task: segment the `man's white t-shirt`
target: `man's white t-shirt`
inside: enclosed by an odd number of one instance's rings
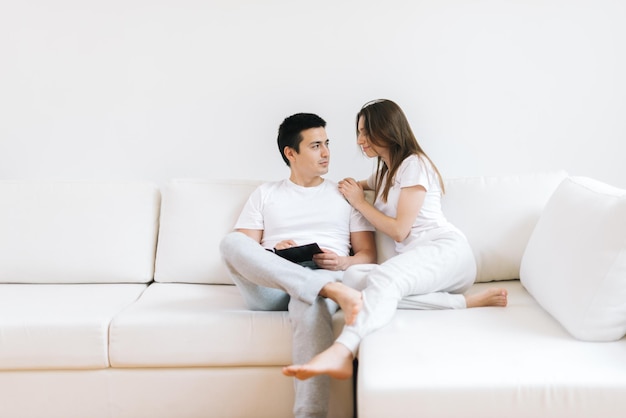
[[[250,195],[235,225],[235,229],[244,229],[263,230],[262,246],[269,249],[274,248],[277,243],[284,240],[294,240],[299,246],[315,242],[322,248],[331,250],[340,256],[350,255],[350,232],[373,231],[374,229],[368,221],[346,201],[339,191],[335,182],[325,179],[320,185],[313,187],[302,187],[286,179],[262,184]]]
[[[402,162],[397,171],[392,186],[389,191],[387,201],[383,202],[380,196],[376,199],[375,206],[378,210],[393,218],[397,217],[397,207],[401,188],[422,185],[426,190],[426,195],[421,209],[412,226],[411,232],[405,240],[395,244],[397,253],[401,253],[413,247],[424,232],[439,228],[443,231],[453,230],[458,231],[446,218],[442,212],[441,203],[442,192],[437,174],[429,160],[414,154],[408,157]],[[367,180],[369,187],[373,189],[375,185],[375,172]],[[387,179],[382,179],[384,184]]]

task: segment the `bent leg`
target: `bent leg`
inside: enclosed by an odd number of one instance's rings
[[[224,237],[220,245],[221,254],[227,268],[233,280],[245,294],[249,305],[253,306],[255,300],[267,298],[278,304],[284,305],[285,301],[278,300],[283,293],[287,293],[291,298],[295,298],[311,304],[317,298],[320,291],[326,284],[336,281],[337,274],[323,274],[326,270],[312,270],[286,260],[266,250],[253,240],[241,232],[233,232]],[[274,291],[279,290],[283,292]]]
[[[362,291],[363,307],[354,324],[345,326],[341,334],[333,345],[306,364],[289,366],[289,371],[298,378],[305,379],[322,374],[341,378],[345,377],[345,359],[355,354],[363,337],[389,323],[393,317],[399,302],[408,295],[422,295],[413,299],[413,303],[422,306],[429,305],[448,308],[465,304],[462,293],[472,285],[476,272],[476,267],[472,252],[464,237],[454,232],[440,234],[424,239],[416,248],[392,258],[370,270],[367,287]],[[451,293],[459,296],[450,299]]]
[[[378,264],[358,264],[351,266],[345,270],[343,277],[341,281],[347,286],[360,291],[364,290],[368,284],[368,276],[372,269],[374,269]]]
[[[304,363],[329,347],[333,341],[334,335],[332,327],[332,315],[337,309],[337,305],[331,300],[318,297],[312,305],[293,298],[289,304],[289,314],[293,332],[293,351],[292,358],[295,363]],[[296,379],[294,383],[295,390],[294,417],[299,418],[327,418],[330,390],[330,378],[326,376],[317,376],[313,378],[303,381]]]
[[[475,261],[471,248],[463,236],[455,232],[442,233],[434,231],[432,236],[424,238],[415,248],[393,257],[370,271],[368,278],[368,287],[362,291],[363,307],[353,326],[346,326],[337,340],[355,354],[362,338],[368,334],[390,322],[402,300],[410,295],[407,301],[403,302],[401,306],[422,309],[428,306],[444,309],[463,307],[465,301],[462,293],[470,287],[475,279],[476,269]]]

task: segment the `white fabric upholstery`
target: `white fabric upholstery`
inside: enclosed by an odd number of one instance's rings
[[[136,303],[115,317],[111,325],[110,359],[113,367],[159,367],[285,365],[291,363],[291,327],[287,312],[267,312],[251,311],[247,309],[236,286],[170,283],[153,283]],[[343,315],[339,312],[334,319],[336,332],[340,332],[343,322]]]
[[[558,185],[567,176],[564,171],[528,175],[446,179],[446,192],[443,197],[442,204],[444,213],[453,224],[465,233],[474,252],[477,264],[477,282],[515,279],[519,278],[520,261],[529,238],[545,204]]]
[[[109,324],[115,314],[136,300],[145,288],[146,284],[0,284],[0,370],[13,370],[105,368],[109,366],[108,349],[108,339]]]
[[[186,366],[231,365],[271,365],[286,364],[290,358],[291,328],[285,312],[253,312],[247,310],[237,288],[233,286],[216,286],[193,284],[154,283],[133,306],[117,316],[111,324],[111,343],[110,352],[111,362],[114,367],[161,366],[177,367]]]
[[[160,195],[155,185],[138,183],[53,182],[0,181],[0,283],[88,283],[147,282],[152,280],[158,223]]]
[[[569,178],[562,183],[548,202],[534,231],[523,256],[521,280],[524,285],[540,304],[550,313],[576,338],[592,341],[611,341],[621,339],[626,333],[626,190],[618,189],[594,180],[582,178]]]
[[[476,257],[478,268],[477,282],[519,278],[519,264],[527,241],[546,201],[566,175],[564,171],[531,175],[446,179],[447,192],[442,201],[444,212],[449,219],[467,235]],[[161,282],[175,282],[232,284],[219,256],[218,245],[222,237],[231,230],[242,207],[249,195],[260,182],[173,180],[163,188],[161,224],[157,254],[155,280]],[[381,234],[376,234],[380,262],[395,254],[393,241]]]
[[[282,375],[279,367],[247,367],[229,368],[211,367],[207,368],[195,367],[191,368],[150,368],[132,369],[64,370],[12,371],[0,372],[0,416],[10,418],[174,418],[226,417],[231,418],[292,418],[293,382]],[[353,418],[352,382],[333,380],[331,384],[330,409],[328,418]]]
[[[598,344],[581,342],[573,338],[529,296],[518,280],[496,284],[509,290],[509,306],[505,308],[476,308],[464,310],[413,311],[399,310],[391,324],[365,338],[360,348],[357,401],[359,418],[422,416],[432,418],[469,417],[493,418],[564,417],[571,418],[604,417],[621,417],[626,409],[626,362],[626,338],[616,342]],[[473,292],[494,284],[474,284]]]
[[[202,368],[191,368],[163,369],[146,369],[139,371],[128,369],[116,369],[119,373],[113,375],[114,396],[122,413],[113,416],[121,418],[149,417],[154,418],[197,418],[201,417],[230,418],[293,418],[292,408],[294,393],[292,380],[284,377],[281,372],[281,367],[270,367]],[[329,418],[353,418],[352,381],[331,381],[331,390]]]
[[[13,417],[92,418],[178,417],[283,418],[292,416],[293,382],[280,374],[281,367],[291,362],[291,329],[287,312],[254,312],[247,310],[237,289],[231,283],[219,255],[218,243],[230,231],[243,204],[258,182],[179,181],[165,185],[154,283],[108,283],[112,281],[146,282],[152,277],[160,193],[148,185],[0,182],[0,223],[0,282],[22,281],[18,284],[0,284],[0,415]],[[614,342],[592,343],[577,340],[516,281],[474,284],[473,292],[494,285],[509,289],[509,307],[427,311],[398,310],[392,324],[364,338],[359,354],[357,398],[359,418],[423,416],[433,417],[520,417],[621,417],[626,409],[626,336]],[[565,172],[538,175],[450,179],[443,202],[445,214],[467,235],[479,265],[479,282],[519,277],[521,258],[543,273],[542,256],[577,257],[572,266],[597,267],[595,281],[565,281],[558,269],[538,282],[542,286],[555,277],[575,300],[583,303],[593,290],[611,303],[622,296],[617,290],[614,295],[598,284],[599,277],[612,277],[607,259],[621,260],[614,245],[625,234],[618,217],[602,216],[589,225],[577,225],[568,247],[551,246],[542,254],[523,253],[544,227],[542,209],[565,176]],[[332,381],[330,418],[352,418],[352,380]],[[580,205],[575,217],[605,205],[604,195],[563,204],[560,210],[567,212]],[[343,326],[343,313],[333,316],[336,334]],[[383,258],[387,256],[385,240],[379,236]],[[571,301],[558,300],[557,306],[570,306]],[[602,245],[588,247],[594,238]]]
[[[110,418],[114,417],[112,404],[110,396],[110,379],[111,369],[98,369],[96,370],[56,370],[0,371],[0,416],[9,418]]]
[[[161,222],[156,262],[155,281],[162,282],[209,283],[218,284],[233,284],[222,262],[219,251],[219,242],[232,229],[247,198],[260,182],[180,180],[172,180],[163,187]]]

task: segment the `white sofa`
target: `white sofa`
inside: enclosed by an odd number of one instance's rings
[[[0,417],[151,417],[281,418],[291,416],[294,384],[279,371],[290,362],[291,332],[286,312],[249,312],[230,281],[219,257],[218,242],[231,228],[247,196],[259,182],[173,180],[160,189],[151,184],[112,182],[0,182]],[[466,233],[477,258],[478,276],[473,291],[486,286],[502,286],[509,290],[509,307],[447,311],[399,311],[392,323],[362,341],[355,381],[333,381],[330,418],[348,418],[443,417],[621,417],[626,409],[626,228],[626,192],[586,179],[568,177],[564,171],[533,175],[448,179],[443,206],[450,219]],[[392,246],[383,236],[377,236],[381,261],[392,254]],[[340,311],[335,317],[335,332],[340,331],[344,319]]]

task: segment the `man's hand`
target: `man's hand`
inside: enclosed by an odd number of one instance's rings
[[[322,249],[323,253],[316,254],[313,256],[313,260],[319,268],[335,271],[343,270],[347,267],[346,262],[347,257],[342,257],[331,251],[327,249]]]
[[[296,242],[292,240],[284,240],[279,242],[275,245],[274,249],[279,250],[285,249],[297,246]]]

